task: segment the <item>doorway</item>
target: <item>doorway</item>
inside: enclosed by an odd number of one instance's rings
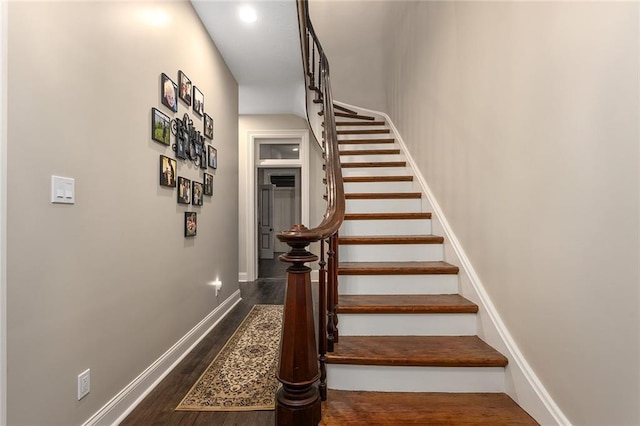
[[[278,240],[275,235],[281,231],[289,229],[292,225],[301,223],[301,186],[300,182],[301,172],[300,168],[271,168],[259,167],[257,175],[258,180],[256,187],[259,191],[257,211],[258,225],[258,278],[280,278],[286,276],[285,269],[287,265],[280,261],[278,257],[289,250],[288,245]]]
[[[246,238],[242,247],[246,255],[246,274],[241,274],[240,281],[253,281],[257,279],[260,257],[266,257],[270,255],[259,253],[261,241],[259,223],[260,213],[258,203],[267,194],[262,194],[262,185],[274,185],[272,206],[288,203],[282,199],[291,198],[291,189],[285,189],[290,184],[292,173],[294,177],[294,191],[299,200],[295,203],[294,220],[284,225],[276,223],[281,214],[274,214],[273,223],[273,237],[266,235],[267,242],[272,241],[274,253],[272,258],[277,261],[278,254],[288,250],[288,246],[283,248],[278,240],[276,247],[276,232],[288,229],[295,223],[309,223],[309,168],[308,149],[309,137],[308,130],[291,130],[247,131],[247,164],[253,167],[247,167],[246,208]]]

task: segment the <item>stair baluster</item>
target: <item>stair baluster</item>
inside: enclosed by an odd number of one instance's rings
[[[332,296],[329,300],[329,308],[332,314],[333,324],[333,332],[332,336],[334,345],[339,342],[339,334],[338,325],[339,321],[337,309],[338,305],[338,298],[339,294],[338,289],[338,266],[339,234],[337,231],[331,238],[330,242],[331,246],[331,251],[333,255],[333,260],[332,267],[330,271],[331,276]]]
[[[319,307],[318,311],[319,321],[318,320],[319,330],[318,334],[319,338],[318,346],[320,369],[320,378],[319,389],[321,400],[325,401],[327,397],[326,368],[327,334],[327,275],[325,256],[325,239],[321,239],[320,244],[319,279]]]
[[[328,285],[325,304],[326,304],[327,316],[327,332],[326,336],[327,342],[327,352],[334,352],[335,335],[335,310],[333,302],[335,298],[336,287],[335,283],[338,277],[334,274],[335,256],[333,240],[333,236],[329,238],[327,255],[328,261],[328,269],[327,273],[328,277]]]

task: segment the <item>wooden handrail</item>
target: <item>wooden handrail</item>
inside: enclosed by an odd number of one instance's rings
[[[335,254],[337,234],[345,215],[345,199],[339,154],[328,60],[316,35],[309,17],[307,0],[297,0],[299,26],[307,102],[307,119],[317,141],[323,141],[327,192],[327,208],[320,225],[310,229],[298,223],[290,229],[277,234],[278,239],[290,246],[290,251],[279,259],[292,264],[287,269],[287,283],[285,299],[280,357],[277,376],[282,385],[277,394],[275,423],[279,425],[317,425],[321,417],[321,399],[326,399],[324,356],[327,350],[327,340],[326,317],[335,314],[336,292],[328,291],[332,295],[327,297],[326,284],[331,289],[337,287],[337,258]],[[330,241],[327,263],[322,257],[320,264],[320,294],[323,299],[320,304],[320,345],[316,346],[310,273],[312,269],[304,264],[317,261],[318,257],[306,249],[311,243],[322,241],[320,250],[324,250],[324,240]],[[320,124],[318,112],[322,113],[324,127]],[[312,112],[321,104],[321,111]],[[324,269],[325,264],[331,265],[328,270]]]

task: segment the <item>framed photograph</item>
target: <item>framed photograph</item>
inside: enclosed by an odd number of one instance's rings
[[[197,232],[197,213],[193,212],[185,212],[185,216],[184,233],[185,237],[189,237],[196,236]]]
[[[202,206],[203,204],[203,184],[200,182],[192,181],[192,204],[195,206]]]
[[[170,126],[170,118],[165,114],[155,108],[152,108],[152,139],[156,141],[166,145],[170,145],[170,133],[171,135]]]
[[[192,84],[190,79],[185,75],[183,71],[180,70],[178,73],[179,98],[183,101],[190,107],[192,103]]]
[[[174,112],[178,111],[177,99],[178,87],[166,74],[162,73],[161,78],[161,102],[171,110]]]
[[[208,173],[204,173],[204,195],[211,196],[213,195],[213,175],[212,175]]]
[[[201,170],[202,169],[207,169],[207,151],[203,144],[203,147],[201,153],[200,162],[199,162]]]
[[[176,139],[175,147],[176,157],[182,159],[187,159],[187,140],[188,139],[177,136]]]
[[[208,166],[211,168],[216,169],[217,167],[217,149],[213,148],[212,146],[208,146]]]
[[[213,139],[213,121],[212,117],[205,113],[204,116],[204,134],[207,138],[212,139]]]
[[[195,86],[193,86],[193,111],[197,114],[201,116],[203,116],[204,112],[204,96],[202,92]]]
[[[163,155],[160,155],[160,167],[159,182],[161,186],[176,187],[176,179],[177,161]]]
[[[178,204],[190,204],[191,198],[191,180],[179,176],[177,180],[178,190],[177,196],[177,200]]]

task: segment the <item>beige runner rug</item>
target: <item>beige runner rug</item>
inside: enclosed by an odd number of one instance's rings
[[[283,305],[255,305],[239,327],[177,407],[176,411],[232,411],[273,410],[275,406],[275,394],[280,385],[276,378],[282,322]]]

